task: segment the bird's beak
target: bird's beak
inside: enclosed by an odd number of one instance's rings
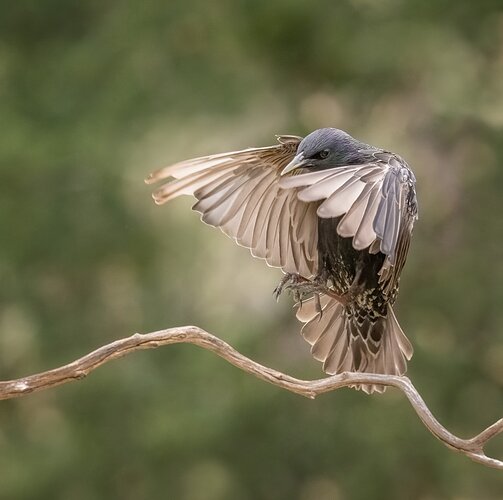
[[[298,168],[305,166],[306,166],[306,161],[303,153],[302,152],[298,154],[292,159],[292,160],[282,171],[280,175],[282,176],[293,171]]]

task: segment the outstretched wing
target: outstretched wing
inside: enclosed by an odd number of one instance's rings
[[[280,268],[284,271],[310,277],[318,273],[318,217],[329,218],[341,217],[337,230],[342,237],[352,238],[354,249],[380,252],[388,256],[379,274],[384,288],[393,290],[406,258],[413,224],[417,214],[413,175],[404,162],[391,153],[375,152],[370,163],[345,166],[281,177],[280,173],[294,156],[301,138],[296,136],[278,136],[279,145],[207,156],[186,161],[162,169],[150,175],[146,182],[152,183],[169,178],[173,179],[153,193],[156,204],[163,204],[181,195],[193,195],[198,201],[192,208],[201,213],[204,222],[220,229],[242,246],[249,248],[255,257],[262,258],[271,266]]]
[[[281,178],[278,185],[287,190],[297,190],[299,200],[308,203],[318,203],[317,216],[323,218],[341,217],[337,230],[339,236],[353,238],[353,247],[358,250],[369,248],[369,252],[381,252],[387,256],[379,275],[385,289],[393,289],[406,259],[414,221],[417,217],[417,207],[414,176],[403,161],[391,153],[380,152],[373,155],[373,160],[366,164],[337,167],[294,176]]]
[[[307,203],[299,199],[295,190],[284,190],[279,187],[280,172],[294,156],[301,138],[294,136],[278,136],[279,145],[261,148],[254,148],[193,159],[164,168],[150,175],[146,182],[150,183],[169,178],[174,179],[153,193],[156,204],[163,204],[181,195],[193,195],[198,201],[192,208],[202,214],[201,219],[211,226],[218,227],[240,245],[249,248],[255,257],[262,258],[271,266],[280,268],[289,273],[298,273],[307,278],[316,274],[318,265],[316,204]]]

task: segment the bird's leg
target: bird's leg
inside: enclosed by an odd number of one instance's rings
[[[320,298],[321,294],[324,294],[335,299],[341,304],[346,305],[348,301],[348,297],[347,294],[339,294],[334,290],[332,281],[328,274],[324,271],[321,273],[314,277],[312,282],[313,284],[312,288],[312,292],[317,302],[316,306],[321,315],[321,307]]]
[[[363,269],[359,268],[356,272],[353,280],[351,285],[345,295],[346,295],[349,300],[354,300],[362,291],[364,287],[360,281],[360,279]]]

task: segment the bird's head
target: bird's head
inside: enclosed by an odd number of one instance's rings
[[[297,150],[296,155],[290,163],[285,167],[281,173],[282,176],[299,168],[303,168],[311,170],[321,170],[346,165],[356,164],[364,162],[364,153],[374,148],[355,139],[345,132],[341,130],[333,128],[323,128],[314,131],[305,137],[300,143]]]

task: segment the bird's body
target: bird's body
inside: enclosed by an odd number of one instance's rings
[[[318,248],[321,276],[325,277],[325,286],[329,289],[333,289],[336,294],[341,297],[347,297],[346,303],[358,303],[366,311],[365,315],[374,318],[385,315],[386,311],[385,305],[393,302],[392,297],[384,292],[379,283],[379,272],[384,262],[385,256],[381,252],[370,253],[366,250],[355,250],[352,245],[351,239],[342,237],[337,234],[337,227],[341,220],[341,217],[330,219],[318,219]],[[351,290],[352,296],[348,297]]]
[[[295,136],[279,136],[279,145],[199,158],[171,166],[154,173],[146,182],[172,177],[176,179],[154,193],[155,202],[163,203],[182,194],[193,194],[198,201],[193,208],[201,213],[204,222],[220,228],[240,245],[250,248],[254,256],[264,258],[269,265],[280,268],[288,275],[278,291],[287,282],[287,287],[313,296],[300,302],[297,317],[305,323],[301,333],[311,345],[314,357],[323,362],[326,373],[350,371],[396,374],[403,374],[412,353],[412,347],[400,328],[391,307],[397,296],[400,274],[407,256],[413,224],[417,216],[414,176],[404,161],[397,155],[363,143],[336,129],[319,129],[303,139]],[[363,386],[364,391],[383,390],[378,386]]]

